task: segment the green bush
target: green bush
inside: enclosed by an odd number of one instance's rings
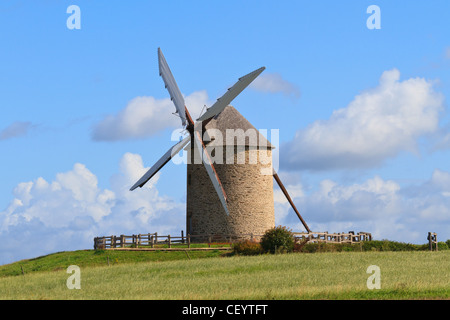
[[[300,245],[296,243],[294,251],[297,252],[309,253],[322,252],[346,252],[353,251],[351,252],[368,251],[428,251],[429,247],[428,243],[424,244],[413,244],[393,241],[385,240],[373,240],[369,241],[364,241],[360,243],[307,243],[300,249]],[[449,248],[446,243],[440,241],[439,246],[439,250],[445,250]]]
[[[294,252],[312,253],[319,252],[347,252],[362,251],[362,247],[360,244],[334,243],[307,243],[301,248],[297,243],[295,246]]]
[[[446,243],[449,249],[450,249],[450,239],[449,239],[444,243]]]
[[[260,243],[253,241],[249,240],[245,240],[234,244],[233,247],[233,253],[235,254],[248,255],[257,255],[263,253],[262,247],[261,247]]]
[[[295,240],[291,230],[283,226],[278,226],[273,228],[266,231],[261,240],[261,246],[264,252],[276,253],[293,252]]]
[[[438,242],[438,250],[448,250],[449,248],[449,247],[446,242]]]
[[[363,251],[411,251],[424,250],[423,246],[400,242],[385,240],[372,240],[370,241],[364,241],[362,245]]]

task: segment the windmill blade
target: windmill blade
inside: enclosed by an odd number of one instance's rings
[[[183,127],[186,125],[185,106],[185,102],[183,97],[179,89],[171,71],[160,48],[158,48],[158,53],[159,71],[160,75],[163,79],[166,87],[169,92],[171,100],[172,100],[176,108],[177,112],[181,119]]]
[[[148,181],[169,161],[171,160],[174,155],[175,155],[190,142],[190,135],[181,141],[176,144],[172,147],[145,173],[130,189],[131,192],[138,187],[142,187]]]
[[[293,209],[304,226],[306,230],[310,233],[311,233],[311,231],[306,223],[300,214],[293,202],[287,191],[274,169],[273,172],[273,176],[282,191],[286,197],[288,201],[291,205]]]
[[[202,161],[210,178],[217,193],[227,215],[229,215],[227,204],[227,197],[213,164],[204,144],[201,138],[199,131],[195,130],[193,135],[195,140],[194,145],[199,153],[202,157]]]
[[[200,121],[204,121],[213,117],[223,111],[224,108],[230,104],[232,100],[238,96],[249,84],[265,70],[265,66],[258,69],[240,78],[232,87],[228,89],[226,93],[220,98],[209,108],[207,110],[201,117],[196,120]]]

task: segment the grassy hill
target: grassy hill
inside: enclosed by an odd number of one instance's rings
[[[435,252],[332,252],[308,254],[302,253],[250,256],[224,256],[222,251],[189,252],[189,257],[183,252],[130,252],[85,250],[87,251],[62,252],[0,267],[0,299],[207,299],[450,299],[450,250]],[[79,265],[81,272],[81,290],[69,290],[66,285],[67,277],[66,268],[70,265]],[[369,265],[378,265],[381,271],[381,289],[368,290],[366,283],[369,276],[366,272]]]
[[[191,251],[187,253],[183,251],[156,251],[152,252],[140,251],[84,250],[60,252],[25,260],[9,264],[0,266],[0,277],[8,276],[27,275],[39,271],[53,271],[66,270],[69,265],[76,265],[82,268],[122,265],[125,264],[145,262],[156,262],[178,260],[185,260],[202,258],[215,257],[223,254],[220,250],[204,251]]]

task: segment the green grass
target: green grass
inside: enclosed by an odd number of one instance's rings
[[[41,260],[43,272],[27,272],[22,276],[19,268],[19,276],[8,275],[11,271],[2,270],[3,277],[0,277],[0,299],[195,299],[450,299],[450,250],[439,252],[340,252],[307,254],[301,253],[272,255],[223,257],[221,252],[189,252],[190,261],[184,252],[101,252],[96,254],[91,251],[78,251],[71,253],[60,253],[20,263],[26,267],[36,267]],[[65,286],[68,275],[65,270],[69,264],[77,264],[81,270],[81,290],[70,290]],[[378,265],[381,270],[381,289],[369,290],[365,284],[369,276],[366,272],[368,265]],[[107,266],[105,260],[108,254],[118,261]],[[198,259],[202,256],[215,255],[207,259]],[[43,261],[52,260],[46,266]],[[16,269],[21,264],[13,264]],[[1,267],[8,269],[11,265]],[[53,269],[54,264],[59,266]]]
[[[190,244],[190,248],[206,248],[210,247],[215,248],[232,248],[232,246],[228,243],[214,243],[214,242],[209,244],[207,243],[192,243]],[[138,248],[169,248],[169,244],[156,244],[152,247],[149,245],[142,245]],[[176,243],[172,243],[170,248],[178,248],[189,249],[188,244]],[[133,248],[135,247],[131,246],[129,247]]]
[[[61,252],[26,260],[19,261],[11,264],[0,266],[0,277],[22,275],[22,269],[25,274],[32,273],[38,271],[51,271],[66,270],[69,265],[77,265],[81,268],[89,267],[112,266],[132,263],[149,262],[155,262],[177,260],[182,260],[215,257],[224,253],[218,250],[206,251],[191,251],[187,254],[182,251],[155,251],[151,252],[143,251],[136,251],[84,250],[79,251]]]

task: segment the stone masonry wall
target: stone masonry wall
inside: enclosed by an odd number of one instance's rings
[[[272,174],[261,175],[261,170],[265,169],[266,173],[271,167],[271,150],[260,150],[249,147],[235,147],[234,164],[214,164],[215,168],[227,195],[228,201],[229,217],[225,212],[203,164],[187,164],[187,211],[186,232],[191,235],[206,234],[262,234],[268,229],[274,227],[273,178]],[[245,164],[237,164],[238,157],[242,157],[245,153]],[[248,159],[257,159],[256,164],[250,164]],[[265,161],[269,160],[268,164],[262,164],[260,160]],[[266,154],[264,158],[260,158],[262,151]],[[224,149],[223,155],[225,163],[226,153]],[[192,150],[187,152],[189,158]]]

